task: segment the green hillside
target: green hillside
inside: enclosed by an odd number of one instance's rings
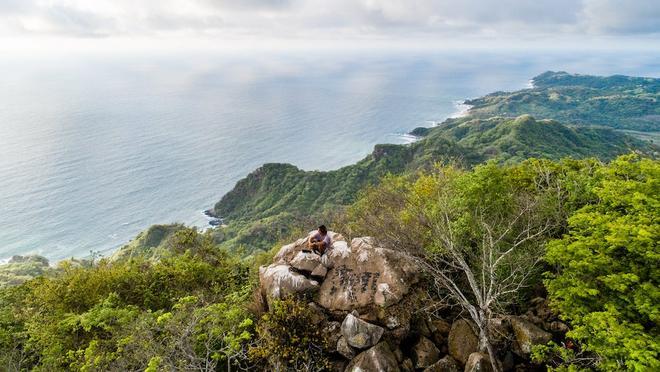
[[[50,271],[49,261],[44,257],[35,255],[25,256],[21,256],[15,255],[6,264],[0,265],[0,288],[16,285],[38,276],[42,275]]]
[[[582,158],[587,157],[597,157],[603,160],[608,160],[620,154],[636,150],[652,151],[650,146],[643,141],[624,135],[608,128],[567,126],[553,120],[537,120],[527,114],[514,119],[501,117],[483,119],[470,117],[458,120],[447,121],[433,131],[433,135],[442,136],[476,152],[485,158],[507,163],[518,162],[531,157],[552,159],[557,160],[564,157]]]
[[[146,230],[140,233],[130,242],[115,252],[111,257],[114,260],[122,260],[131,258],[133,256],[140,256],[144,258],[158,258],[166,252],[173,238],[177,231],[185,230],[185,226],[181,224],[172,224],[168,225],[153,225]]]
[[[647,143],[607,128],[585,127],[569,127],[553,120],[538,120],[526,115],[514,119],[499,117],[483,119],[469,117],[449,120],[437,127],[431,128],[423,139],[408,145],[378,145],[370,155],[358,163],[333,171],[326,172],[301,170],[291,164],[266,164],[253,172],[243,179],[214,206],[214,213],[230,222],[234,220],[257,219],[284,212],[310,214],[333,206],[350,204],[364,186],[375,183],[384,175],[390,173],[395,174],[422,169],[442,160],[451,159],[469,166],[491,159],[504,163],[513,163],[532,157],[556,159],[569,156],[574,158],[595,157],[605,160],[636,150],[647,152],[653,151]]]
[[[532,80],[535,87],[512,92],[496,92],[477,99],[465,101],[472,106],[470,116],[485,118],[496,116],[515,116],[529,114],[538,118],[551,119],[570,124],[587,125],[600,125],[620,129],[625,129],[649,132],[656,132],[660,130],[660,78],[631,77],[618,75],[603,77],[549,71],[537,76]]]
[[[254,171],[241,181],[215,205],[213,213],[229,220],[262,218],[283,212],[308,214],[336,205],[345,205],[351,203],[357,194],[364,186],[375,183],[383,176],[389,173],[399,173],[420,168],[443,157],[460,158],[467,164],[474,164],[483,160],[481,156],[454,142],[437,136],[433,136],[411,145],[377,145],[369,156],[357,163],[330,172],[312,171],[303,171],[290,164],[266,164]]]

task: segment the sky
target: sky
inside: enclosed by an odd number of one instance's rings
[[[541,47],[561,46],[614,48],[619,47],[658,48],[660,36],[660,0],[329,0],[0,0],[0,49],[11,47],[30,49],[59,48],[72,45],[89,46],[110,45],[119,46],[198,45],[231,46],[269,45],[275,46],[314,45],[335,45],[474,46],[484,48],[535,45]]]

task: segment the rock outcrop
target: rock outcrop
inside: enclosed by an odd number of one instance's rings
[[[415,286],[419,279],[419,271],[414,262],[401,252],[379,247],[371,237],[355,238],[348,244],[340,234],[331,233],[332,246],[321,256],[306,249],[306,238],[282,247],[271,264],[260,268],[260,290],[269,306],[273,300],[290,295],[305,299],[313,312],[310,327],[319,328],[325,342],[324,351],[329,356],[331,368],[337,371],[422,371],[429,372],[492,371],[489,355],[479,348],[479,340],[472,323],[465,319],[455,319],[458,314],[452,315],[453,322],[446,319],[430,318],[419,310],[420,292]],[[555,335],[563,333],[568,329],[549,310],[545,299],[535,299],[527,313],[521,316],[505,316],[492,319],[489,328],[493,344],[501,358],[498,362],[507,370],[526,370],[531,365],[528,360],[532,346],[549,341],[554,335],[544,330],[552,330]]]
[[[400,302],[410,292],[412,286],[419,280],[418,267],[403,253],[377,246],[371,237],[354,238],[349,245],[340,234],[329,232],[333,244],[322,257],[306,249],[306,238],[300,239],[294,243],[283,246],[274,258],[272,264],[260,270],[261,287],[263,295],[272,298],[280,298],[285,295],[319,289],[316,300],[319,305],[331,312],[349,312],[356,309],[367,319],[376,320],[379,310]]]
[[[348,372],[399,372],[400,370],[395,356],[386,342],[381,342],[375,346],[359,354],[350,362],[345,371]]]

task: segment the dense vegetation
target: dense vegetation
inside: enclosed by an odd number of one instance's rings
[[[547,262],[555,266],[546,284],[554,305],[575,328],[567,335],[584,342],[587,350],[594,352],[600,357],[599,366],[604,369],[655,370],[660,369],[660,285],[660,172],[659,163],[648,160],[632,161],[630,157],[616,159],[609,167],[598,170],[599,183],[592,190],[596,200],[580,209],[568,219],[569,233],[560,239],[550,242],[547,249]]]
[[[493,116],[514,116],[529,114],[537,117],[557,120],[564,123],[586,125],[598,125],[621,129],[658,132],[660,124],[660,79],[653,78],[631,77],[618,75],[607,77],[571,74],[564,72],[545,72],[532,80],[535,87],[514,92],[496,92],[477,99],[465,101],[473,106],[469,114],[486,119]]]
[[[443,266],[443,278],[449,278],[462,289],[457,303],[468,311],[471,305],[484,313],[510,313],[526,303],[526,289],[541,285],[542,257],[546,265],[547,286],[553,308],[573,327],[567,335],[580,345],[571,349],[554,345],[539,348],[539,360],[561,367],[582,368],[587,367],[610,371],[628,370],[647,371],[660,369],[660,271],[660,162],[628,155],[618,158],[607,166],[592,160],[554,162],[532,159],[510,167],[499,167],[492,163],[478,166],[471,172],[445,166],[415,177],[403,176],[390,177],[378,186],[366,189],[357,203],[351,207],[348,219],[354,233],[377,236],[383,245],[410,251],[423,249],[425,255],[440,255],[434,260]],[[482,288],[496,288],[491,299]],[[452,287],[444,285],[448,293],[452,297]],[[501,264],[494,268],[492,260]],[[498,242],[490,249],[492,241]]]
[[[573,328],[569,334],[579,346],[580,358],[555,345],[539,351],[537,358],[554,366],[583,367],[587,364],[603,370],[652,370],[658,361],[658,278],[660,229],[659,212],[660,162],[629,155],[618,158],[608,165],[594,159],[553,161],[533,159],[511,165],[483,164],[470,170],[449,164],[402,176],[389,176],[379,185],[366,188],[344,216],[350,235],[373,234],[385,245],[410,250],[423,249],[442,255],[445,249],[436,218],[451,214],[451,238],[478,273],[481,238],[490,229],[498,235],[512,227],[503,240],[503,249],[531,225],[550,226],[515,252],[496,273],[503,280],[523,265],[532,269],[517,281],[522,285],[514,292],[503,293],[489,310],[494,314],[516,312],[525,302],[530,290],[542,285],[542,272],[547,270],[547,286],[554,307]],[[0,364],[11,370],[172,370],[187,366],[209,371],[226,369],[228,364],[256,369],[326,365],[323,336],[317,328],[305,326],[314,322],[310,307],[290,299],[273,303],[266,313],[262,301],[252,296],[256,283],[255,268],[271,256],[243,259],[221,248],[210,234],[179,226],[167,239],[169,248],[158,257],[138,254],[113,261],[104,259],[82,265],[65,262],[49,274],[0,291]],[[458,280],[458,285],[467,291],[468,283]]]
[[[242,180],[215,205],[214,213],[228,219],[256,219],[284,212],[300,212],[307,213],[330,206],[346,205],[355,200],[356,193],[365,186],[373,184],[386,174],[399,174],[408,171],[427,168],[435,162],[444,159],[456,159],[468,166],[492,159],[505,163],[517,162],[530,157],[541,157],[555,159],[570,156],[576,158],[594,156],[607,160],[632,150],[651,151],[650,146],[644,142],[608,129],[596,128],[570,128],[554,121],[536,120],[528,115],[510,119],[498,117],[484,120],[471,118],[451,119],[430,130],[423,139],[410,145],[378,145],[367,158],[355,164],[334,171],[324,172],[317,171],[307,172],[288,164],[267,164],[261,167]]]
[[[0,292],[0,364],[9,370],[41,370],[48,371],[71,370],[169,370],[193,367],[211,370],[217,365],[226,364],[227,358],[241,351],[243,341],[249,338],[251,325],[245,304],[251,294],[248,268],[245,263],[215,247],[209,235],[202,235],[191,229],[183,229],[173,235],[171,256],[157,261],[149,261],[137,256],[125,261],[111,263],[107,259],[84,266],[73,265],[66,261],[51,276],[38,278]]]

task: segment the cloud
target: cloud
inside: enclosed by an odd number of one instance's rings
[[[621,0],[585,0],[583,12],[586,24],[590,31],[595,33],[616,34],[628,34],[651,33],[656,34],[660,32],[660,3],[656,0],[638,0],[629,2]]]
[[[146,36],[176,34],[221,38],[358,38],[428,38],[483,37],[498,38],[576,36],[660,35],[660,3],[654,0],[461,0],[192,0],[0,0],[0,36],[18,36],[27,34],[66,35],[75,37],[122,36]]]

